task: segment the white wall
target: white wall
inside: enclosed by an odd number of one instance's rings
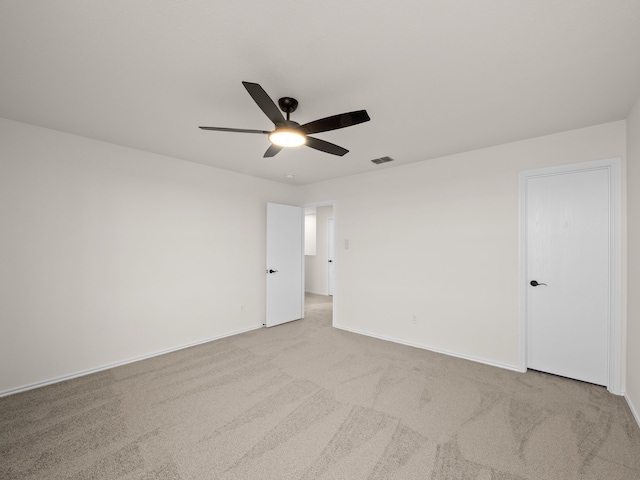
[[[333,206],[325,206],[323,207],[316,207],[316,255],[310,256],[305,256],[305,291],[312,293],[323,295],[328,295],[328,241],[327,220],[333,216]]]
[[[0,392],[2,392],[259,326],[265,317],[265,235],[266,201],[294,203],[295,188],[209,167],[0,119],[0,354]]]
[[[304,254],[310,256],[316,255],[316,245],[317,241],[316,226],[316,218],[315,209],[305,208],[304,222],[304,243],[305,245]]]
[[[592,127],[464,153],[384,170],[310,185],[303,189],[305,203],[334,199],[337,214],[336,233],[336,326],[396,340],[516,369],[518,358],[518,172],[526,169],[615,157],[625,158],[625,121],[620,121]],[[344,239],[349,239],[350,249],[345,250]],[[415,314],[417,322],[412,324],[411,319]]]
[[[627,121],[627,145],[628,167],[627,177],[628,197],[628,243],[629,247],[628,258],[628,293],[627,354],[627,375],[626,382],[627,398],[635,412],[636,418],[640,425],[640,96],[636,101]]]
[[[316,184],[297,189],[217,169],[0,119],[0,392],[260,326],[264,318],[265,202],[270,201],[297,204],[335,200],[338,213],[336,226],[337,286],[336,320],[339,326],[505,366],[517,365],[517,325],[518,171],[526,169],[621,156],[625,178],[625,135],[629,150],[629,243],[636,246],[640,237],[640,107],[637,103],[627,123],[621,121]],[[629,303],[627,393],[637,406],[640,402],[640,301],[631,293]],[[629,267],[630,292],[636,292],[640,284],[640,261],[631,248]],[[350,250],[344,249],[344,239],[350,239]]]

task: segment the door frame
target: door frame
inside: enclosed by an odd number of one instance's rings
[[[519,175],[519,272],[518,276],[519,312],[519,346],[519,371],[523,372],[527,370],[527,291],[526,199],[526,191],[527,179],[537,177],[601,169],[607,169],[609,173],[610,212],[609,233],[609,286],[609,313],[607,321],[608,378],[606,388],[613,394],[622,395],[622,389],[622,250],[621,211],[622,207],[621,194],[621,158],[615,158],[592,161],[521,171]]]
[[[336,201],[332,200],[325,201],[314,202],[299,204],[303,209],[309,207],[322,207],[329,206],[333,207],[334,231],[334,256],[338,257],[338,252],[336,248],[335,236],[337,221],[337,214]],[[334,290],[332,298],[332,325],[336,326],[336,307],[338,287],[337,282],[335,280],[336,276],[335,273],[336,265],[334,265]],[[305,276],[303,271],[303,295],[306,291]],[[303,268],[305,264],[304,253],[303,250]]]

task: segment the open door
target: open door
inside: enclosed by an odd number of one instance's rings
[[[304,248],[304,239],[303,235],[304,223],[304,212],[301,207],[271,203],[267,203],[267,262],[266,266],[267,284],[266,326],[270,327],[302,318],[304,314],[304,272],[303,268]]]

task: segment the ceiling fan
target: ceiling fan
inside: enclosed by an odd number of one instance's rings
[[[304,145],[323,152],[339,156],[345,155],[349,151],[342,147],[308,135],[348,127],[371,120],[366,110],[362,110],[339,114],[313,121],[302,125],[290,120],[290,114],[296,110],[299,101],[288,96],[278,99],[279,109],[261,86],[256,83],[242,82],[248,92],[259,107],[274,124],[275,129],[271,131],[217,127],[200,126],[199,129],[208,130],[247,133],[267,134],[271,144],[265,153],[263,157],[272,157],[279,153],[283,148]],[[280,111],[286,113],[286,119]]]

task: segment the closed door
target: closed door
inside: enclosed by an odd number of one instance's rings
[[[267,263],[266,267],[267,285],[266,326],[270,327],[304,317],[304,291],[303,262],[304,254],[303,219],[304,215],[302,207],[267,203]]]
[[[609,171],[606,167],[530,177],[526,179],[526,316],[527,344],[526,363],[529,368],[601,385],[608,385],[608,341],[610,306],[610,254],[611,203]]]

